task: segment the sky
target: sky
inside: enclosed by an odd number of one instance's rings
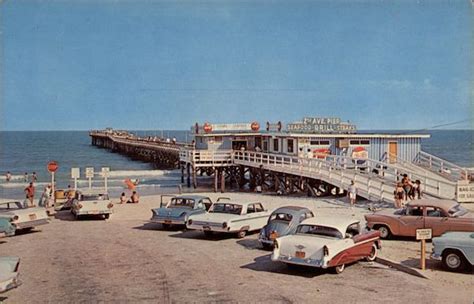
[[[109,127],[134,130],[187,129],[196,122],[293,122],[305,117],[338,117],[356,124],[359,129],[423,129],[446,125],[442,128],[473,128],[473,7],[469,0],[445,1],[187,1],[21,1],[5,0],[0,2],[0,121],[0,130],[85,130]]]

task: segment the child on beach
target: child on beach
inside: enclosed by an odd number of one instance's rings
[[[34,198],[35,188],[32,182],[30,182],[28,187],[25,188],[24,191],[26,195],[26,198],[29,202],[29,207],[33,207],[34,205],[34,201],[33,203]]]
[[[356,189],[354,181],[351,181],[351,185],[349,187],[347,193],[348,191],[348,198],[349,196],[351,210],[353,211],[353,206],[355,205],[357,193],[357,189]],[[352,215],[354,216],[355,214],[353,213]]]
[[[125,192],[123,192],[120,197],[120,202],[118,203],[123,204],[127,203],[127,198],[125,194]]]
[[[134,204],[139,203],[139,196],[136,191],[133,191],[132,196],[131,196],[129,201],[126,202],[128,203],[132,203]]]

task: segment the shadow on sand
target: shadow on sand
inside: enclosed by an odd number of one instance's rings
[[[447,270],[443,267],[443,266],[441,261],[438,261],[427,258],[425,262],[426,269],[439,271],[448,272],[452,272]],[[416,258],[409,258],[409,259],[401,261],[400,264],[409,267],[416,269],[420,269],[420,259]],[[470,275],[474,273],[474,267],[473,267],[469,265],[466,267],[461,271],[457,272],[453,272],[453,273],[457,273]]]
[[[74,215],[69,211],[65,210],[66,211],[59,211],[55,214],[54,218],[63,221],[73,221],[92,220],[98,220],[103,221],[104,219],[102,215],[81,215],[79,219],[75,219]]]

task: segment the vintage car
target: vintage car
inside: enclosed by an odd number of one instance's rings
[[[340,273],[344,270],[345,265],[365,258],[367,261],[374,261],[380,248],[381,244],[378,231],[361,232],[359,221],[353,218],[333,217],[315,217],[304,220],[297,228],[295,234],[285,236],[275,239],[274,250],[271,257],[272,261],[277,261],[285,263],[289,266],[299,265],[322,268],[332,268],[336,273]]]
[[[273,249],[274,240],[278,237],[293,234],[300,223],[305,219],[314,217],[313,212],[307,208],[303,207],[295,206],[284,206],[286,207],[281,207],[273,211],[268,220],[267,224],[261,230],[259,236],[259,240],[262,245],[265,249]]]
[[[100,216],[105,219],[108,219],[113,212],[113,203],[109,199],[109,197],[107,193],[100,191],[76,191],[76,195],[71,204],[71,213],[78,219],[83,216],[87,216],[91,215]]]
[[[21,283],[18,278],[18,274],[19,274],[18,270],[20,262],[20,259],[17,257],[0,257],[0,294],[10,289],[18,287]]]
[[[238,238],[242,238],[249,232],[259,230],[265,225],[270,214],[269,211],[265,210],[262,204],[258,202],[247,202],[243,203],[237,202],[233,202],[229,200],[224,202],[217,202],[212,205],[207,213],[196,215],[191,215],[188,220],[186,228],[191,229],[204,231],[207,236],[214,232],[229,233],[235,233]]]
[[[427,199],[421,199],[408,202],[405,208],[394,210],[386,210],[367,215],[365,217],[368,228],[380,231],[381,238],[388,238],[392,235],[399,236],[416,237],[416,229],[431,228],[433,236],[439,236],[444,233],[450,231],[459,231],[474,232],[474,219],[473,214],[468,211],[457,202],[449,200]]]
[[[209,197],[197,195],[181,195],[172,197],[170,201],[167,204],[163,205],[163,195],[161,198],[160,208],[152,209],[152,217],[149,222],[162,224],[162,227],[166,229],[171,225],[186,225],[189,216],[193,215],[206,213],[211,206],[212,202]]]
[[[12,224],[9,218],[0,218],[0,238],[2,237],[13,236],[15,233],[16,228]]]
[[[11,225],[14,225],[15,231],[32,229],[37,226],[43,225],[49,223],[49,218],[46,212],[45,208],[39,207],[25,207],[20,201],[14,200],[2,199],[0,202],[0,218],[6,219],[10,221]]]
[[[448,232],[440,236],[432,239],[433,251],[431,257],[432,259],[441,260],[446,270],[453,271],[460,271],[466,268],[470,267],[472,268],[474,264],[474,233],[470,232]]]

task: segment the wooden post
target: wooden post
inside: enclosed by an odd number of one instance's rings
[[[185,173],[184,170],[185,172],[184,165],[182,165],[181,168],[181,183],[184,184],[184,177]]]
[[[194,166],[192,170],[192,172],[193,186],[196,190],[197,186],[197,177],[196,170],[197,170]]]
[[[186,165],[187,169],[187,187],[190,188],[191,186],[191,178],[190,165],[189,163]]]
[[[225,172],[223,167],[221,170],[221,193],[224,193],[225,191]]]
[[[420,264],[421,270],[425,270],[425,266],[426,252],[426,244],[425,239],[422,239],[421,242],[421,259]]]
[[[214,170],[214,192],[217,192],[218,186],[219,175],[219,171],[216,167]]]

